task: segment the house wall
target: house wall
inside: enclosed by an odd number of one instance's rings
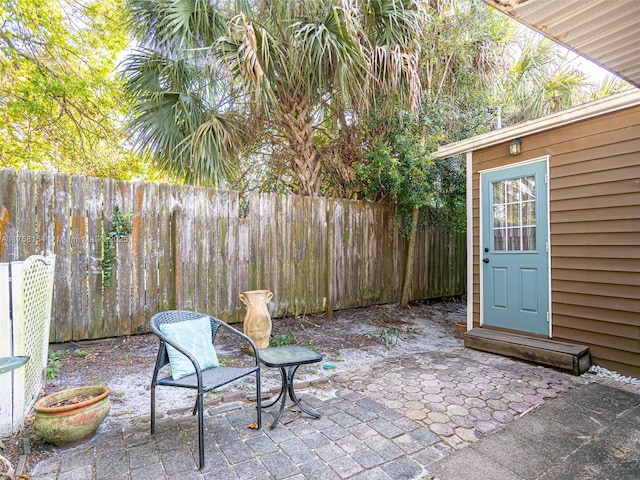
[[[551,244],[552,336],[556,340],[588,345],[594,363],[627,375],[640,377],[640,107],[635,107],[524,137],[521,155],[508,156],[508,142],[473,153],[472,193],[473,197],[473,322],[476,327],[480,322],[479,225],[479,171],[549,155],[550,222]]]

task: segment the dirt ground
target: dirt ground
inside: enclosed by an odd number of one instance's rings
[[[394,305],[384,305],[338,311],[331,320],[319,315],[310,315],[273,319],[272,340],[275,344],[295,343],[309,346],[324,355],[320,364],[301,367],[295,381],[321,380],[351,367],[375,362],[387,357],[444,349],[462,345],[455,335],[455,322],[466,321],[466,307],[462,298],[449,298],[412,304],[407,310]],[[152,333],[87,342],[78,342],[50,345],[58,361],[50,362],[50,370],[56,377],[47,382],[42,395],[81,385],[108,385],[111,389],[111,411],[98,431],[121,427],[122,422],[148,421],[150,413],[150,383],[158,347],[158,340]],[[26,418],[24,430],[17,435],[0,440],[0,454],[9,460],[18,473],[28,473],[31,467],[56,449],[34,436],[31,426],[33,416]],[[192,393],[183,389],[159,388],[157,392],[157,411],[159,416],[185,413],[192,407]],[[216,351],[222,360],[229,362],[252,360],[241,345],[221,336],[220,343],[216,343]],[[239,390],[250,396],[253,386],[249,377],[245,385],[235,385],[208,395],[204,402],[211,404],[234,398],[233,394]],[[279,372],[275,369],[262,368],[262,392],[280,385]],[[242,324],[233,324],[235,328],[242,330]],[[0,480],[4,470],[0,464]]]

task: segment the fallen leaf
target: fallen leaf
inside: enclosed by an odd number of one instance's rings
[[[249,424],[248,423],[248,428],[253,429],[258,429],[258,427],[257,423],[253,422]]]

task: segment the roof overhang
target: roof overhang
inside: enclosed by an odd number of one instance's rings
[[[476,151],[509,141],[513,139],[541,132],[601,115],[640,105],[640,90],[633,89],[624,92],[591,102],[579,105],[570,109],[516,125],[482,134],[465,140],[441,146],[433,155],[439,158],[444,158],[459,154]]]
[[[484,2],[516,20],[608,70],[634,85],[640,88],[640,1],[635,0],[484,0]]]

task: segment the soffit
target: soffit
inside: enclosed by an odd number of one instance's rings
[[[599,65],[634,85],[640,88],[640,1],[636,0],[483,0],[483,1],[521,23],[537,31]]]

